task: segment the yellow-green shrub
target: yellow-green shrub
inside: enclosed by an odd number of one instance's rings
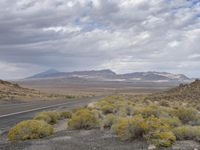
[[[103,119],[104,116],[101,111],[94,109],[91,110],[91,111],[94,115],[96,119],[100,120]]]
[[[169,101],[165,100],[162,100],[158,103],[162,106],[169,107],[170,106]]]
[[[84,107],[77,107],[73,109],[72,112],[73,113],[77,113],[75,112],[79,111],[83,109],[87,109],[86,108],[90,110],[90,108]]]
[[[72,113],[68,111],[62,111],[61,113],[60,111],[60,116],[61,118],[65,118],[66,119],[67,118],[68,119],[72,117]]]
[[[158,147],[168,147],[172,145],[176,140],[176,138],[174,134],[172,133],[174,132],[168,131],[159,132],[161,131],[154,131],[156,132],[151,132],[149,133],[145,136],[146,140]]]
[[[35,120],[26,120],[28,121],[23,121],[19,123],[15,126],[9,131],[8,136],[9,140],[14,141],[18,140],[22,140],[35,139],[44,137],[53,134],[53,130],[52,126],[43,121]]]
[[[175,137],[179,140],[193,140],[200,141],[200,126],[180,126],[182,127],[178,127],[173,130],[173,133],[177,136]]]
[[[141,115],[137,115],[131,118],[120,118],[112,127],[112,129],[117,136],[122,140],[129,140],[137,138],[142,137],[143,133],[147,130],[148,126],[145,121]]]
[[[41,112],[37,114],[34,118],[36,120],[42,120],[50,124],[55,124],[61,117],[59,113],[54,111],[43,111],[45,112]]]
[[[101,109],[101,110],[103,113],[103,114],[107,115],[105,114],[114,113],[115,112],[115,108],[113,104],[106,104],[102,106]]]
[[[75,111],[77,112],[71,116],[73,117],[68,121],[68,124],[69,128],[76,129],[90,129],[97,126],[98,122],[97,118],[95,116],[90,110],[85,108],[86,109],[80,109],[79,111]]]
[[[107,97],[99,101],[92,105],[96,107],[94,108],[101,110],[105,115],[111,113],[117,113],[115,112],[119,109],[117,108],[121,108],[126,105],[129,101],[128,101],[121,97],[117,96],[111,96]]]
[[[143,106],[135,107],[136,112],[137,114],[141,114],[142,116],[147,118],[148,117],[152,116],[152,115],[156,117],[159,117],[161,115],[161,111],[159,107],[154,105],[149,105],[151,106]]]
[[[182,123],[179,118],[175,117],[170,117],[166,118],[160,118],[161,122],[165,123],[163,124],[168,124],[169,126],[173,128],[176,127],[183,125],[182,124]]]
[[[190,108],[179,107],[181,108],[177,108],[174,112],[175,116],[177,116],[182,122],[186,124],[189,123],[190,123],[197,120],[198,118],[197,114],[199,113],[194,109]]]
[[[129,105],[127,101],[126,103],[124,102],[122,103],[117,103],[115,107],[116,107],[116,114],[119,116],[124,117],[129,116],[133,116],[135,112],[134,113],[134,108],[130,103]]]
[[[47,123],[51,123],[51,117],[49,115],[43,114],[40,114],[36,115],[33,119],[37,120],[41,120],[46,122]]]
[[[148,125],[148,132],[150,132],[161,131],[159,132],[169,131],[171,128],[169,124],[163,122],[161,119],[154,116],[150,116],[152,117],[146,118],[146,122]]]
[[[101,129],[110,129],[112,126],[117,120],[118,119],[117,116],[116,116],[112,114],[109,114],[106,116],[105,117],[101,122]]]

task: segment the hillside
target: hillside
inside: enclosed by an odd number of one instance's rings
[[[162,92],[150,95],[145,99],[156,101],[163,101],[165,100],[173,102],[180,102],[189,104],[190,106],[199,107],[200,97],[200,80],[195,80],[195,81],[189,84],[181,84],[177,87],[171,89],[167,91]]]
[[[20,86],[17,84],[6,81],[0,80],[0,100],[27,100],[34,99],[38,100],[43,99],[52,99],[56,98],[56,95],[51,95],[43,93],[42,93],[39,91],[32,89],[24,88]]]

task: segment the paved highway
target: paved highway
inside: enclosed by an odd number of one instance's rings
[[[96,98],[81,99],[65,100],[47,101],[40,101],[27,103],[11,104],[1,104],[0,107],[0,133],[7,130],[8,129],[17,123],[23,120],[30,119],[34,116],[37,112],[45,110],[49,110],[64,109],[64,108],[69,109],[74,109],[72,108],[83,106],[91,102],[96,101],[101,98],[99,97],[94,97]]]

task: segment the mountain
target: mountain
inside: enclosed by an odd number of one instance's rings
[[[27,78],[27,79],[36,78],[43,78],[50,77],[55,75],[60,74],[60,72],[54,69],[50,69],[44,72],[42,72]]]
[[[52,95],[49,95],[33,89],[24,88],[19,85],[15,83],[7,82],[9,81],[0,80],[0,100],[24,100],[37,99],[35,100],[44,99],[52,99],[57,98]]]
[[[117,74],[112,71],[108,69],[104,69],[106,70],[99,70],[83,71],[66,72],[61,72],[54,70],[48,70],[44,72],[37,74],[27,78],[28,79],[33,79],[50,78],[70,78],[74,77],[79,78],[90,78],[94,77],[92,78],[105,77],[103,78],[111,77],[116,75]]]
[[[28,79],[60,79],[58,78],[67,79],[71,79],[97,81],[113,81],[132,82],[180,82],[180,83],[188,82],[192,81],[188,77],[182,74],[176,74],[164,72],[138,72],[123,74],[117,74],[111,70],[107,69],[103,70],[96,70],[84,71],[64,72],[60,72],[56,70],[51,70],[53,69],[46,71],[32,76],[27,78]]]
[[[131,73],[122,75],[122,77],[123,77],[127,79],[141,81],[150,81],[165,82],[172,81],[183,82],[191,79],[189,79],[189,78],[184,75],[180,74],[175,74],[164,72],[138,72],[134,73]]]

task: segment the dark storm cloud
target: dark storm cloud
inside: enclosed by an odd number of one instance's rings
[[[199,1],[175,0],[177,1],[168,0],[162,0],[158,1],[152,0],[59,0],[45,0],[41,1],[35,0],[0,0],[0,69],[5,71],[0,73],[0,78],[21,78],[36,72],[42,71],[49,68],[56,68],[64,71],[109,68],[119,72],[125,72],[151,70],[170,71],[180,73],[188,73],[192,76],[198,76],[197,68],[200,64],[200,53],[199,49],[200,31],[200,19],[199,15],[200,9],[200,5]]]

